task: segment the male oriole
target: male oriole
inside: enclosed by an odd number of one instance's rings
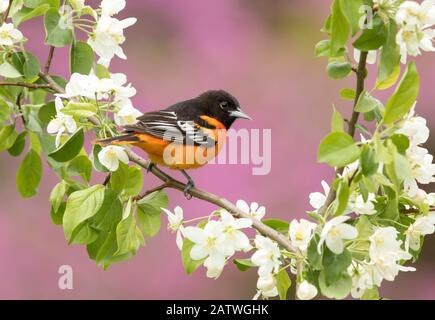
[[[162,165],[169,168],[180,170],[188,181],[184,192],[187,197],[190,188],[194,187],[194,182],[185,170],[201,167],[216,156],[224,144],[227,131],[237,118],[252,119],[241,110],[238,100],[230,94],[222,90],[216,91],[208,91],[195,98],[177,103],[163,110],[146,113],[137,118],[138,122],[133,125],[124,126],[124,135],[99,141],[104,144],[129,144],[140,148],[148,154],[150,162],[154,165]]]

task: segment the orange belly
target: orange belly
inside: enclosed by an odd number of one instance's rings
[[[134,134],[139,138],[140,141],[134,143],[133,145],[140,148],[148,154],[150,161],[157,165],[161,165],[173,169],[181,170],[198,168],[204,166],[220,152],[225,141],[225,138],[220,135],[217,143],[214,147],[208,148],[202,146],[190,145],[185,145],[160,139],[150,135],[141,133]]]

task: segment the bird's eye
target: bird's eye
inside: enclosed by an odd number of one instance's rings
[[[223,109],[227,109],[229,105],[227,101],[224,101],[220,103],[220,107]]]

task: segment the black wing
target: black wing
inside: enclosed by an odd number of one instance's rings
[[[187,117],[180,117],[176,111],[166,110],[147,113],[138,118],[138,124],[126,126],[124,128],[127,133],[136,132],[142,132],[165,140],[182,144],[200,145],[206,147],[212,147],[217,143],[214,139],[210,137],[202,130],[201,126],[198,122],[202,123],[201,119],[195,121],[184,119]]]

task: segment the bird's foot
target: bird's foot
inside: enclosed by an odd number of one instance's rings
[[[186,172],[187,171],[182,170],[181,171],[186,178],[187,178],[187,182],[184,189],[183,190],[184,195],[188,201],[189,200],[192,199],[193,196],[190,194],[190,190],[193,188],[195,188],[195,184],[193,180]]]
[[[155,165],[154,163],[150,162],[150,163],[147,168],[146,172],[149,173]]]

